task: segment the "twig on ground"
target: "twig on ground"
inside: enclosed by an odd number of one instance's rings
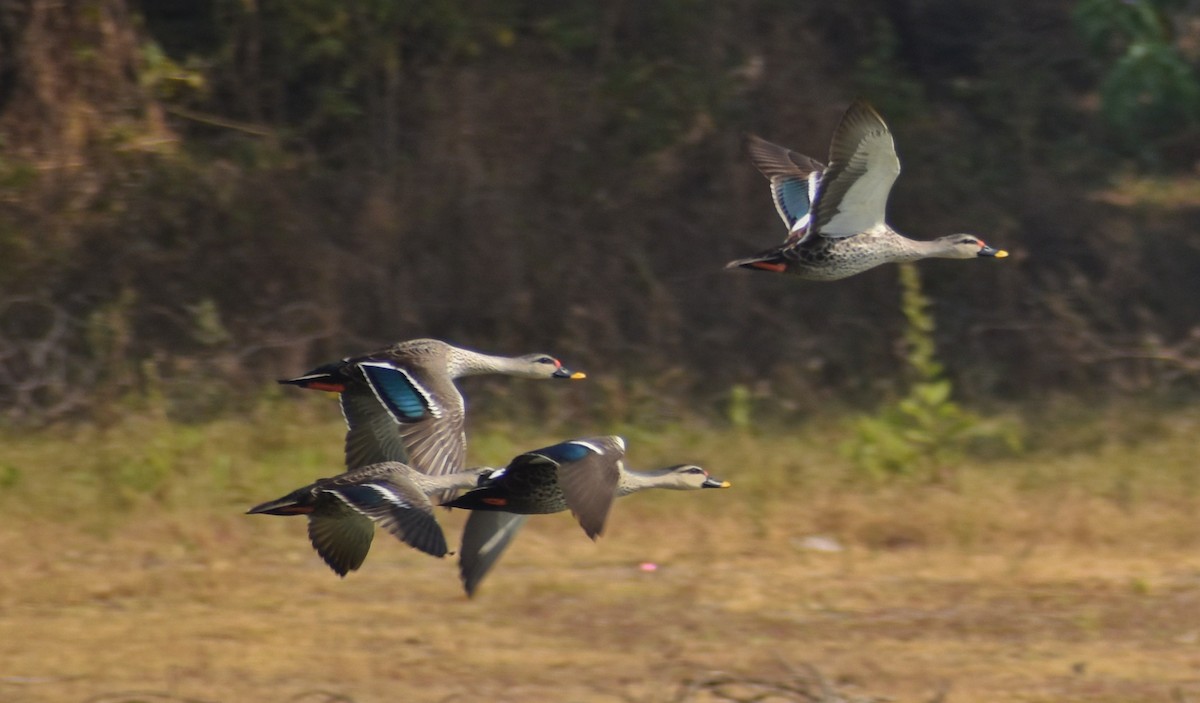
[[[687,703],[703,696],[707,699],[732,703],[761,703],[767,701],[786,701],[798,703],[882,703],[890,699],[883,697],[854,695],[839,691],[813,664],[803,663],[798,667],[784,663],[791,677],[777,680],[720,673],[684,681],[670,703]]]

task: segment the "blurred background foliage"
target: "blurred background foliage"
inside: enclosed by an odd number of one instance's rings
[[[13,423],[105,416],[132,398],[161,397],[176,419],[197,419],[240,409],[278,378],[323,361],[406,338],[432,336],[496,352],[550,351],[593,376],[582,399],[570,401],[535,384],[508,385],[505,400],[480,381],[471,390],[506,412],[648,425],[698,413],[746,426],[766,416],[788,420],[837,408],[885,408],[864,447],[883,447],[897,432],[969,438],[976,408],[1070,394],[1093,398],[1135,393],[1171,400],[1195,398],[1200,364],[1198,208],[1200,13],[1186,0],[1039,0],[1018,4],[954,0],[559,2],[516,0],[83,0],[71,3],[11,0],[0,6],[0,410]],[[889,266],[828,286],[721,270],[725,261],[777,242],[783,235],[763,181],[739,150],[746,130],[822,159],[840,111],[858,94],[872,101],[890,122],[905,169],[889,204],[893,225],[918,239],[969,230],[1014,253],[1001,262],[925,262],[909,287],[930,305],[902,308],[898,268]],[[883,471],[920,446],[909,444],[864,462]],[[913,362],[923,334],[933,351]]]

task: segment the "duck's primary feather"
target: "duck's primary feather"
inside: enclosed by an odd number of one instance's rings
[[[756,167],[771,183],[772,198],[779,214],[791,233],[800,232],[807,228],[812,201],[821,173],[826,167],[820,162],[754,135],[747,135],[744,142],[745,149]]]
[[[471,512],[464,527],[460,551],[459,569],[461,581],[468,597],[472,597],[481,581],[491,569],[528,519],[528,515],[494,511],[476,510]]]
[[[900,171],[900,167],[891,133],[877,112],[864,102],[856,101],[844,114],[835,131],[831,144],[829,166],[825,169],[813,203],[812,229],[817,235],[834,238],[849,237],[884,226],[888,195]]]

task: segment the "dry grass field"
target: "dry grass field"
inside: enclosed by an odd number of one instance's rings
[[[731,490],[632,496],[617,505],[606,536],[593,545],[567,515],[535,517],[472,601],[461,595],[453,559],[435,560],[379,535],[363,570],[338,580],[309,549],[302,519],[240,515],[247,506],[338,469],[337,426],[302,408],[195,426],[181,426],[140,414],[105,429],[77,427],[4,438],[0,451],[0,555],[0,701],[7,703],[178,701],[225,703],[248,701],[548,701],[665,703],[673,701],[1200,701],[1200,479],[1195,462],[1200,436],[1200,412],[1180,412],[1131,423],[1128,411],[1099,414],[1018,457],[969,461],[950,482],[871,481],[855,476],[835,447],[836,427],[802,428],[784,439],[695,429],[631,437],[631,463],[640,466],[696,459],[735,484]],[[475,435],[473,458],[493,461],[557,438],[490,427]],[[444,515],[448,537],[455,541],[464,515]]]

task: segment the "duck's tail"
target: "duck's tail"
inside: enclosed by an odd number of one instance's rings
[[[312,495],[312,486],[306,486],[277,499],[260,504],[248,510],[246,514],[296,515],[311,514],[314,509],[314,503]]]
[[[725,269],[741,268],[763,270],[782,274],[787,268],[787,262],[783,255],[777,250],[771,250],[752,257],[734,260],[726,264]]]
[[[348,364],[342,361],[326,364],[315,368],[303,375],[289,379],[279,379],[278,383],[286,385],[294,385],[302,388],[340,393],[345,391],[351,376],[347,375]]]

